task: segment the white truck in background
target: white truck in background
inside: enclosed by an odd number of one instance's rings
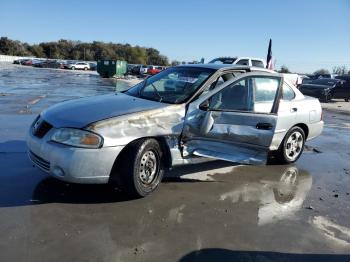
[[[244,65],[263,68],[266,68],[266,64],[265,60],[260,58],[246,57],[220,57],[214,59],[209,62],[211,64],[227,64]],[[300,75],[292,73],[283,73],[284,78],[291,84],[295,85],[296,86],[300,85],[302,83],[303,77]]]
[[[220,57],[212,60],[208,63],[221,64],[229,64],[244,65],[251,66],[255,67],[266,68],[266,64],[265,60],[260,58],[244,57]]]

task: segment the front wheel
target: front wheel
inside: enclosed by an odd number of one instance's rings
[[[278,148],[277,158],[280,163],[288,164],[293,163],[298,160],[302,153],[304,148],[305,140],[305,134],[303,130],[299,127],[294,127],[289,130],[281,144],[279,150]]]
[[[327,93],[324,97],[324,102],[327,103],[331,100],[331,96],[328,94]]]
[[[119,187],[125,192],[137,197],[144,197],[156,190],[162,179],[164,171],[162,160],[163,155],[159,143],[154,139],[137,140],[127,147],[120,157],[118,162],[119,166],[116,167],[117,171],[117,179]]]
[[[72,68],[71,66],[71,70],[75,70],[75,69],[74,65]]]

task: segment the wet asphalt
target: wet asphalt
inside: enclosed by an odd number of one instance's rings
[[[328,111],[324,111],[325,129],[320,137],[307,143],[307,148],[295,165],[237,166],[230,163],[217,161],[199,165],[184,166],[168,171],[159,189],[146,199],[131,199],[114,188],[107,185],[84,185],[68,184],[49,177],[30,163],[25,152],[25,134],[31,122],[39,112],[50,105],[67,99],[114,92],[116,84],[89,73],[26,68],[15,66],[1,65],[0,73],[0,261],[350,261],[350,115]]]

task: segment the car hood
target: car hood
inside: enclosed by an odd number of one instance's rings
[[[55,127],[63,127],[82,128],[87,126],[92,123],[102,120],[122,115],[165,107],[168,105],[159,102],[142,99],[121,93],[106,95],[84,98],[72,100],[60,103],[49,108],[41,114],[44,119]]]

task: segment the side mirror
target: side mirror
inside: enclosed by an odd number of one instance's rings
[[[201,105],[200,103],[199,109],[204,111],[208,111],[209,109],[209,100],[204,101]]]

